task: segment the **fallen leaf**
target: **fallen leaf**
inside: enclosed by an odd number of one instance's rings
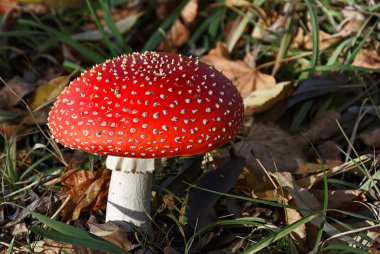
[[[95,171],[84,170],[76,169],[69,165],[64,171],[60,179],[63,185],[65,186],[62,191],[71,197],[62,210],[62,216],[65,221],[77,220],[81,212],[94,210],[105,209],[110,178],[110,172],[107,168],[103,167]]]
[[[377,128],[369,132],[364,133],[360,135],[360,140],[365,144],[368,146],[373,147],[380,147],[380,128]]]
[[[166,39],[166,40],[170,40],[172,44],[176,47],[182,46],[183,45],[189,40],[190,36],[190,32],[188,28],[178,19],[177,19],[172,26],[168,36]]]
[[[90,251],[80,247],[76,247],[70,244],[63,243],[57,242],[53,240],[47,239],[43,239],[45,240],[40,240],[36,242],[32,245],[33,247],[33,253],[50,254],[59,254],[63,253],[74,254],[99,254],[102,252],[94,251]]]
[[[218,70],[222,72],[229,80],[231,80],[240,92],[243,98],[247,96],[254,91],[258,89],[264,89],[276,86],[276,82],[273,76],[257,71],[249,66],[248,64],[241,60],[230,60],[228,50],[226,45],[220,42],[218,42],[215,48],[209,51],[209,53],[201,58],[201,61],[214,66]]]
[[[343,225],[341,222],[332,222],[332,224],[342,232],[347,232],[351,231],[351,234],[355,242],[350,244],[353,248],[354,246],[359,247],[366,249],[370,247],[376,248],[376,244],[379,240],[380,234],[379,224],[373,221],[367,220],[356,220],[352,219],[350,220],[346,220]],[[341,242],[337,236],[332,236],[325,241],[331,243],[337,243]],[[368,251],[368,253],[379,253],[378,249],[377,252]],[[357,215],[361,215],[360,213]]]
[[[327,48],[343,39],[343,36],[339,35],[331,35],[327,33],[322,30],[320,30],[319,33],[319,50],[322,50]],[[312,50],[313,48],[313,39],[311,33],[309,33],[304,37],[303,46],[302,48],[306,50]]]
[[[300,164],[304,164],[306,160],[303,150],[304,144],[285,131],[274,125],[266,125],[258,123],[254,123],[246,137],[243,141],[236,143],[236,150],[239,155],[245,157],[250,168],[257,177],[261,177],[265,175],[264,171],[257,161],[258,159],[267,170],[272,172],[279,171],[288,171],[293,172],[298,168]]]
[[[352,65],[355,66],[367,67],[368,68],[380,69],[380,56],[378,52],[374,50],[365,49],[361,49],[355,57],[353,62]]]
[[[292,231],[290,235],[293,240],[293,241],[297,246],[300,251],[301,249],[303,253],[306,253],[306,242],[307,238],[306,225],[304,224],[298,227]],[[300,212],[294,209],[286,208],[285,209],[285,217],[287,225],[290,225],[302,219],[303,217]]]
[[[87,222],[89,229],[90,233],[92,233],[106,240],[123,249],[127,251],[130,251],[132,247],[132,243],[128,240],[128,233],[126,230],[112,222],[108,222],[104,224],[99,224],[95,218],[94,216],[91,216]]]
[[[309,158],[318,163],[319,164],[324,163],[324,166],[336,166],[342,164],[342,153],[340,147],[336,142],[332,141],[325,141],[315,147],[310,147],[309,150]]]
[[[334,209],[352,212],[354,212],[358,210],[366,200],[365,194],[360,190],[340,189],[342,190],[328,190],[328,209]],[[316,189],[310,189],[310,191],[322,204],[324,197],[324,190]]]
[[[340,131],[337,121],[340,121],[341,117],[340,113],[334,110],[329,110],[331,111],[327,111],[323,114],[313,119],[308,128],[304,133],[305,137],[310,141],[313,142],[317,142],[319,141],[328,139],[338,134]]]
[[[9,10],[18,6],[18,1],[16,0],[2,0],[0,3],[0,14],[4,14]]]
[[[189,1],[184,7],[181,12],[180,16],[181,16],[183,21],[185,25],[189,25],[193,23],[195,20],[197,16],[198,8],[198,0],[189,0]]]
[[[338,32],[334,35],[336,36],[347,37],[356,34],[360,29],[362,25],[363,25],[366,18],[360,11],[359,13],[360,7],[358,6],[348,6],[341,10],[342,15],[345,19],[342,20],[338,27]]]
[[[293,199],[296,205],[296,207],[312,211],[322,211],[322,207],[321,204],[315,196],[309,191],[297,185],[295,180],[290,172],[275,172],[274,175],[276,180],[282,188],[288,192]],[[342,232],[339,230],[329,222],[325,222],[323,225],[323,229],[325,233],[331,236],[334,236]],[[314,226],[319,228],[321,224],[322,220],[320,216],[319,216],[310,221]],[[345,235],[346,236],[341,236],[341,240],[345,242],[354,242],[354,240],[351,236]],[[304,217],[310,213],[303,210],[298,210]]]
[[[9,108],[19,103],[22,98],[23,97],[34,90],[36,85],[35,84],[24,79],[18,76],[15,76],[15,77],[8,81],[6,86],[2,87],[0,90],[0,108]]]
[[[9,138],[17,132],[18,129],[19,131],[20,126],[16,125],[0,125],[0,135],[4,137],[5,138]]]
[[[164,246],[163,253],[166,254],[179,254],[181,253],[177,251],[177,250],[170,246],[166,246],[165,248]]]
[[[49,103],[59,95],[68,83],[70,79],[70,76],[59,76],[41,86],[38,87],[34,92],[32,96],[31,100],[29,104],[30,108],[33,110],[37,109],[38,107],[42,107]]]
[[[372,161],[373,160],[373,156],[369,154],[367,155],[363,155],[358,158],[353,159],[341,165],[330,168],[326,166],[325,169],[328,177],[334,176],[345,172],[360,172],[359,168],[358,170],[359,165],[363,165]],[[319,172],[321,173],[313,174],[311,175],[297,180],[297,184],[301,187],[308,189],[309,189],[315,184],[323,180],[324,176],[324,172]]]
[[[84,6],[85,5],[85,1],[83,0],[64,0],[66,1],[58,0],[43,0],[44,4],[53,9],[58,10],[65,8],[79,8]]]
[[[143,14],[143,12],[137,13],[132,12],[127,16],[115,22],[115,25],[118,30],[121,34],[125,34],[126,33],[135,25],[138,20]],[[84,32],[71,35],[71,38],[75,40],[82,41],[97,41],[102,39],[103,37],[102,33],[97,29],[89,29]],[[111,32],[108,26],[104,26],[104,28],[105,32],[111,35]]]
[[[206,174],[200,180],[198,186],[205,189],[222,193],[226,193],[233,187],[245,163],[245,158],[232,155],[227,163],[216,170]],[[189,195],[187,214],[189,225],[193,228],[200,228],[207,224],[211,221],[214,212],[212,207],[221,196],[221,195],[210,192],[197,188],[192,188]]]
[[[245,114],[250,115],[254,113],[259,113],[267,110],[273,106],[287,97],[292,92],[293,88],[293,83],[289,82],[281,82],[274,86],[268,88],[260,89],[256,90],[252,92],[246,97],[245,97],[243,101],[245,106]]]
[[[297,86],[297,88],[287,100],[287,108],[291,107],[298,103],[309,100],[313,98],[321,96],[327,94],[329,94],[340,91],[344,88],[344,82],[340,76],[335,76],[331,78],[324,78],[308,79]]]

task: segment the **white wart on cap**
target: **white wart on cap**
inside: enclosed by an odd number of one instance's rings
[[[75,149],[80,149],[91,153],[111,155],[124,157],[147,158],[181,156],[204,153],[214,149],[224,144],[233,138],[242,122],[244,109],[242,99],[238,91],[226,77],[212,67],[201,62],[197,59],[166,53],[147,52],[124,55],[96,66],[85,72],[68,86],[58,98],[49,115],[48,125],[55,140],[66,146]]]

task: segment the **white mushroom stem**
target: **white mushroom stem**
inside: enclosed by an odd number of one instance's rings
[[[132,230],[132,224],[146,232],[150,231],[151,225],[149,217],[150,213],[151,192],[152,174],[154,170],[154,159],[141,159],[121,157],[112,156],[108,156],[106,162],[107,168],[113,170],[110,183],[107,205],[106,217],[106,221],[111,221],[121,225],[128,230]]]

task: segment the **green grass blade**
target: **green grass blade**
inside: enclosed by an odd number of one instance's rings
[[[303,71],[344,71],[348,71],[367,72],[373,72],[380,73],[380,69],[372,68],[357,66],[348,65],[342,64],[338,64],[336,65],[317,66],[316,66],[314,70],[312,69],[304,69]]]
[[[84,248],[89,248],[95,250],[105,251],[108,253],[116,254],[127,253],[126,251],[104,240],[100,241],[101,240],[95,240],[91,238],[84,238],[78,237],[74,234],[70,235],[65,234],[50,230],[46,230],[41,228],[31,227],[31,231],[45,238],[51,239],[55,241],[65,243]]]
[[[343,50],[346,47],[353,42],[353,38],[347,38],[347,39],[340,43],[336,48],[331,56],[330,56],[326,65],[334,65],[337,61],[340,54]]]
[[[318,19],[315,8],[316,8],[313,0],[305,0],[306,4],[310,17],[311,24],[312,28],[312,41],[313,45],[312,50],[312,58],[310,63],[312,70],[318,64],[319,52],[319,28]]]
[[[376,28],[379,21],[378,19],[371,27],[363,37],[361,41],[358,46],[356,46],[354,50],[350,53],[345,62],[347,64],[351,64],[356,56],[363,47],[368,41],[369,36],[373,33],[374,29]],[[371,17],[369,17],[362,26],[359,31],[353,39],[353,41],[352,43],[354,44],[356,40],[362,33],[364,29],[367,29],[367,25],[371,19]]]
[[[347,245],[341,244],[331,244],[325,248],[322,249],[320,253],[324,252],[331,253],[337,253],[335,252],[330,252],[335,250],[345,251],[346,253],[359,254],[368,254],[368,252],[357,248],[351,247]]]
[[[108,48],[113,56],[115,57],[119,54],[118,53],[114,44],[110,41],[109,36],[105,30],[100,22],[99,17],[98,17],[94,8],[92,5],[92,3],[93,1],[86,0],[86,3],[92,17],[99,31],[102,36],[102,40],[105,45],[107,45]]]
[[[109,6],[105,1],[106,0],[102,0],[99,2],[104,12],[104,18],[111,33],[115,38],[117,43],[120,47],[122,49],[128,53],[129,53],[133,51],[131,47],[125,42],[123,37],[116,25],[114,20],[113,19],[110,11]]]
[[[281,239],[296,229],[300,226],[312,220],[318,216],[319,216],[319,212],[315,212],[315,213],[309,215],[300,220],[297,221],[285,227],[279,231],[275,233],[274,233],[270,236],[265,238],[254,245],[246,249],[243,253],[244,254],[248,254],[255,253],[263,249],[273,243]]]
[[[295,206],[285,205],[280,203],[269,201],[253,198],[237,195],[226,193],[219,192],[207,189],[191,184],[188,183],[189,186],[193,188],[196,188],[209,192],[223,196],[232,198],[245,201],[262,204],[276,207],[293,209],[299,211],[300,211],[309,213],[314,212],[308,209],[300,208]]]
[[[12,254],[13,252],[14,243],[15,237],[13,237],[9,245],[9,246],[6,251],[6,254]]]
[[[58,38],[61,41],[69,45],[80,53],[88,59],[95,63],[100,63],[105,61],[106,57],[103,56],[85,46],[78,42],[72,39],[70,36],[56,30],[52,28],[41,23],[36,22],[31,20],[21,19],[19,20],[20,24],[26,25],[38,28],[45,31],[51,35]]]
[[[156,30],[151,36],[146,43],[143,48],[142,51],[147,51],[154,50],[162,39],[163,37],[162,30],[167,31],[171,26],[177,18],[180,13],[189,0],[184,0],[165,20]]]
[[[252,11],[248,10],[245,14],[244,12],[242,19],[241,18],[240,22],[232,33],[227,40],[227,44],[228,50],[231,53],[234,48],[236,44],[244,32],[249,22],[253,17],[254,16]]]
[[[187,244],[186,245],[185,249],[185,253],[188,253],[190,251],[192,243],[194,242],[196,238],[200,236],[204,233],[208,231],[210,229],[214,227],[221,226],[235,226],[243,227],[260,226],[264,225],[266,222],[265,220],[261,218],[251,217],[247,217],[245,218],[240,218],[232,220],[222,220],[210,223],[199,230],[192,235],[189,239]]]

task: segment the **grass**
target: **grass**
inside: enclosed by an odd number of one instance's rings
[[[42,83],[54,76],[66,74],[77,75],[84,70],[107,59],[132,52],[164,49],[186,55],[203,55],[213,48],[217,41],[226,41],[230,60],[242,60],[246,54],[254,56],[256,70],[276,77],[277,82],[293,80],[296,85],[295,89],[301,88],[312,79],[338,79],[346,87],[304,97],[281,112],[270,110],[247,117],[246,128],[251,126],[249,119],[254,117],[255,121],[275,123],[295,136],[310,127],[312,120],[330,110],[335,109],[346,118],[337,123],[341,132],[322,141],[333,141],[340,149],[342,172],[333,176],[317,146],[324,143],[314,139],[307,147],[318,159],[307,162],[317,164],[323,175],[322,180],[307,188],[298,188],[299,179],[316,176],[319,172],[309,172],[305,175],[292,171],[293,186],[288,186],[273,172],[268,174],[279,188],[270,187],[274,194],[271,200],[255,198],[259,187],[270,182],[252,180],[242,174],[238,181],[227,194],[196,186],[196,182],[175,183],[184,190],[178,193],[167,190],[163,179],[174,177],[183,165],[183,160],[170,160],[156,174],[153,219],[154,229],[153,236],[145,235],[137,230],[126,239],[138,247],[129,251],[133,253],[151,248],[161,251],[169,245],[181,253],[207,253],[213,251],[230,251],[234,253],[302,252],[319,253],[367,253],[369,246],[364,244],[363,239],[371,243],[372,248],[380,248],[379,242],[370,238],[368,232],[378,230],[380,220],[376,206],[380,195],[379,187],[378,148],[366,145],[360,138],[362,134],[379,127],[379,82],[380,68],[368,66],[356,66],[352,64],[362,49],[379,49],[379,6],[355,2],[337,6],[329,0],[296,2],[280,1],[242,1],[240,5],[230,5],[224,1],[201,3],[194,22],[185,25],[189,32],[187,42],[178,47],[169,42],[172,35],[171,29],[176,20],[185,20],[181,13],[189,1],[181,1],[174,6],[162,6],[168,12],[160,19],[155,12],[162,10],[150,1],[143,3],[135,22],[127,32],[121,32],[117,25],[117,15],[126,10],[135,13],[133,7],[127,7],[124,1],[85,1],[75,11],[63,8],[40,15],[26,12],[11,18],[11,25],[0,32],[0,76],[6,85],[13,76],[22,76]],[[99,208],[82,212],[77,221],[62,221],[61,213],[70,200],[65,182],[60,178],[69,167],[94,171],[100,168],[105,158],[63,148],[49,137],[45,119],[50,108],[42,106],[33,112],[29,107],[32,93],[14,107],[0,109],[0,127],[11,130],[7,132],[0,129],[0,167],[1,185],[0,194],[1,232],[5,237],[0,242],[0,250],[6,253],[23,250],[32,253],[37,241],[49,239],[80,247],[112,253],[128,253],[121,246],[90,233],[86,223],[91,215],[104,223],[104,210]],[[188,223],[188,193],[195,188],[218,195],[220,199],[214,204],[212,220],[193,229]],[[345,18],[340,11],[348,5],[359,6],[365,18],[356,32],[324,47],[320,30],[331,34],[339,32],[339,25]],[[330,191],[344,189],[360,192],[366,199],[351,200],[351,206],[359,206],[353,213],[350,207],[336,209],[331,207]],[[229,160],[221,148],[219,153],[211,153],[213,162],[203,163],[202,177],[220,166],[220,159]],[[352,106],[368,106],[377,110],[377,114],[361,114],[351,123],[347,123]],[[72,35],[91,30],[98,30],[101,39],[97,41],[80,41],[73,39]],[[308,36],[312,47],[295,46],[294,41],[299,28]],[[27,231],[12,235],[11,218],[19,218],[27,227]],[[317,209],[305,199],[318,190],[324,191]],[[289,223],[285,209],[292,209],[301,217]],[[361,155],[368,155],[373,160],[368,162],[356,162]],[[302,229],[315,232],[313,237],[299,233]],[[345,158],[353,164],[350,169],[344,169]],[[255,28],[265,35],[253,37]],[[249,141],[245,131],[238,138]],[[278,27],[274,25],[280,16],[284,18]],[[22,211],[27,211],[31,216],[21,217]],[[356,228],[359,222],[370,224]],[[48,64],[38,59],[50,59]],[[12,126],[18,126],[17,131],[12,131]],[[232,239],[227,239],[229,235],[237,235]],[[50,205],[45,204],[48,196]],[[32,120],[26,120],[32,114]]]

